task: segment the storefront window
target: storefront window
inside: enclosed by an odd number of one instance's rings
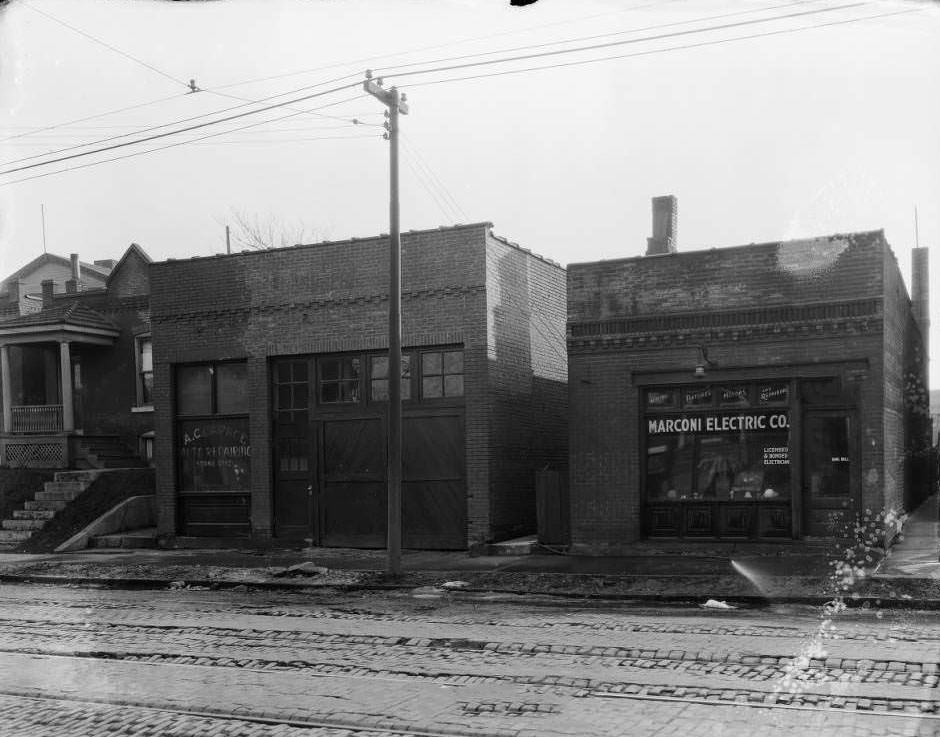
[[[177,448],[179,488],[180,493],[205,492],[247,492],[250,487],[251,452],[247,413],[247,375],[245,362],[230,362],[176,367],[177,414],[180,418],[177,423],[176,444]]]
[[[789,410],[785,406],[775,410],[751,409],[753,399],[770,386],[761,387],[749,384],[736,384],[717,387],[690,387],[681,389],[682,410],[670,409],[670,389],[646,391],[646,493],[648,501],[725,501],[732,502],[786,500],[790,497],[791,432]]]
[[[179,426],[179,466],[180,492],[227,491],[248,491],[250,487],[250,449],[247,418],[230,418],[180,421]]]

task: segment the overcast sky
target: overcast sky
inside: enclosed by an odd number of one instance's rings
[[[310,242],[387,232],[387,144],[381,139],[382,106],[357,85],[371,66],[407,93],[412,113],[402,119],[402,229],[490,220],[497,233],[562,263],[642,255],[650,232],[650,197],[673,193],[679,200],[678,248],[688,250],[883,228],[909,284],[917,207],[920,243],[934,247],[931,283],[940,290],[940,8],[928,1],[544,0],[520,9],[500,0],[14,0],[0,7],[0,171],[29,167],[0,176],[0,274],[6,275],[43,252],[42,208],[48,251],[89,260],[118,257],[135,241],[156,260],[225,252],[225,228],[240,216]],[[202,124],[260,108],[316,94],[320,96],[211,125]],[[79,154],[158,135],[162,137],[89,155]],[[940,387],[940,360],[932,361],[932,387]],[[933,354],[940,345],[940,318],[934,318]],[[497,64],[478,63],[535,54],[532,58]]]

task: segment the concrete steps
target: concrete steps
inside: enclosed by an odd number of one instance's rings
[[[14,549],[28,540],[34,532],[41,529],[72,501],[90,486],[97,474],[89,471],[64,471],[55,473],[53,481],[45,482],[43,490],[34,493],[34,499],[25,501],[22,509],[14,510],[11,518],[0,521],[0,550]]]

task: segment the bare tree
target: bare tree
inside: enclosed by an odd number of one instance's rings
[[[285,247],[318,241],[323,237],[318,229],[312,228],[300,220],[290,225],[271,213],[265,216],[250,214],[243,210],[232,209],[230,219],[230,235],[232,248],[240,250],[249,249],[261,250]]]

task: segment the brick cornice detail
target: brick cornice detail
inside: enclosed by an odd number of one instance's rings
[[[720,342],[732,343],[740,341],[792,339],[807,339],[849,334],[864,334],[882,331],[883,321],[880,298],[847,302],[706,313],[629,318],[568,324],[568,352],[590,352],[596,350],[646,349]]]
[[[388,300],[388,294],[374,294],[349,297],[290,302],[224,309],[195,310],[191,311],[165,314],[156,314],[151,317],[153,323],[183,322],[191,320],[202,320],[216,318],[247,318],[251,315],[324,309],[382,303]],[[402,292],[402,300],[407,301],[480,293],[484,293],[486,288],[482,285],[467,286],[458,285]]]

